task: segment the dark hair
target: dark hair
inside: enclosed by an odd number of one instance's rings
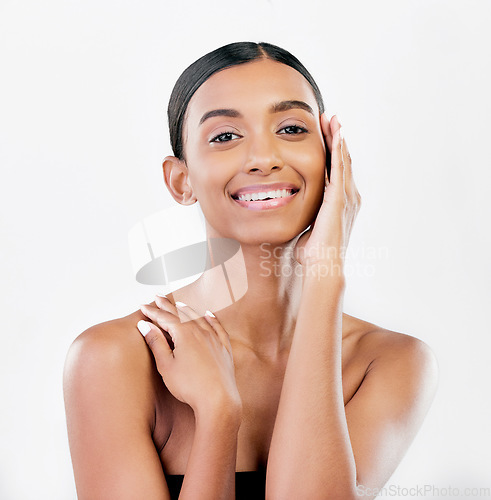
[[[321,115],[324,111],[324,105],[321,93],[312,76],[299,60],[286,50],[274,45],[263,42],[259,43],[251,42],[236,42],[221,47],[203,56],[190,65],[181,75],[178,79],[171,94],[168,107],[168,117],[171,145],[175,156],[180,159],[184,159],[182,134],[186,111],[191,98],[200,86],[215,73],[227,68],[260,59],[270,59],[289,66],[301,73],[312,87]]]

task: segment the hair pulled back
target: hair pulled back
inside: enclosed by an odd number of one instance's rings
[[[272,44],[264,42],[259,43],[251,42],[235,42],[216,49],[203,56],[190,65],[181,75],[178,79],[171,94],[167,111],[171,144],[174,156],[184,161],[183,140],[183,128],[187,107],[192,97],[199,87],[215,73],[227,68],[260,59],[269,59],[290,66],[304,76],[312,87],[321,115],[324,111],[324,105],[321,93],[312,76],[300,61],[286,50]]]

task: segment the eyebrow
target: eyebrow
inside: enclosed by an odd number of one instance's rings
[[[285,111],[292,109],[300,109],[304,110],[308,112],[314,116],[314,112],[310,105],[309,105],[303,101],[295,100],[286,100],[274,104],[269,108],[270,113],[277,113]],[[233,109],[222,108],[224,109],[217,109],[206,112],[200,119],[199,125],[202,125],[207,119],[218,116],[222,116],[236,118],[242,118],[242,114],[238,111]]]
[[[310,105],[303,101],[295,100],[286,100],[273,104],[270,109],[270,112],[275,113],[281,112],[297,108],[302,109],[308,112],[314,116],[314,112]]]
[[[205,113],[200,120],[199,125],[202,125],[207,119],[218,116],[223,116],[235,118],[239,117],[243,117],[242,116],[237,110],[231,109],[216,109]]]

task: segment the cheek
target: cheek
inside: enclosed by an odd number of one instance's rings
[[[305,207],[304,215],[308,221],[312,222],[312,218],[316,215],[322,203],[325,189],[325,183],[326,161],[331,159],[326,157],[326,151],[319,139],[305,144],[305,148],[299,148],[291,152],[290,163],[298,172],[303,178],[305,185],[304,199]]]
[[[313,148],[312,153],[312,168],[316,176],[318,176],[321,187],[323,187],[325,183],[325,177],[326,167],[329,174],[330,168],[330,154],[328,149],[323,143],[319,143],[316,148]]]
[[[224,166],[218,162],[211,162],[202,158],[200,162],[188,163],[189,175],[189,179],[195,195],[203,210],[213,210],[219,206],[220,201],[224,196],[229,178],[226,174]]]
[[[205,196],[209,192],[222,192],[227,189],[227,184],[236,173],[241,160],[238,150],[234,149],[227,152],[223,151],[218,154],[206,152],[190,157],[188,162],[189,178],[196,194],[200,193]]]
[[[302,148],[292,148],[284,156],[285,163],[290,165],[301,173],[306,182],[323,182],[324,180],[326,164],[326,154],[321,144],[316,143],[314,144],[311,143]]]

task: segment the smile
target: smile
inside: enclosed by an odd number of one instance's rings
[[[279,189],[277,190],[241,194],[237,196],[232,196],[235,202],[241,206],[253,210],[264,210],[276,208],[286,205],[292,201],[298,191],[293,189]]]
[[[289,196],[293,194],[293,189],[283,189],[279,190],[264,192],[252,193],[239,195],[238,199],[242,201],[253,201],[269,199],[283,198]]]

